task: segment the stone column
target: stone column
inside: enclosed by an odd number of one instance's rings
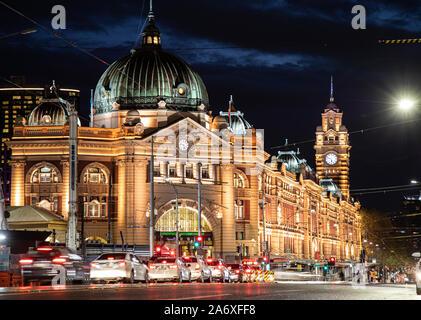
[[[223,205],[222,231],[223,233],[223,259],[228,263],[234,263],[236,250],[235,233],[234,205],[234,199],[233,176],[233,165],[222,165],[222,177]]]
[[[149,217],[146,216],[147,205],[149,200],[150,194],[150,183],[147,183],[148,172],[147,172],[149,160],[144,160],[139,160],[135,161],[134,166],[135,171],[134,176],[135,176],[134,183],[133,193],[134,197],[134,205],[128,213],[136,227],[132,229],[133,236],[133,243],[138,244],[149,245],[149,228],[137,228],[140,227],[149,226]]]
[[[117,191],[118,189],[117,196],[117,220],[116,224],[113,224],[112,237],[114,243],[118,243],[121,242],[120,237],[120,231],[125,231],[125,227],[127,222],[126,219],[126,160],[119,160],[117,163],[117,170],[118,180]]]
[[[11,206],[25,206],[25,180],[24,173],[25,161],[11,161],[10,164],[12,168],[11,177]]]
[[[258,255],[259,250],[258,246],[259,242],[258,234],[259,208],[259,200],[258,180],[258,176],[259,172],[256,170],[250,174],[249,178],[249,182],[251,194],[249,201],[250,204],[249,209],[249,220],[250,222],[247,236],[247,240],[255,240],[254,244],[254,248],[250,248],[250,251],[257,255]]]

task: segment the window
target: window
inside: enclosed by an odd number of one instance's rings
[[[206,167],[201,167],[201,177],[204,179],[209,179],[210,177],[209,173],[209,169],[206,165]]]
[[[236,232],[236,240],[244,240],[244,232]]]
[[[84,183],[95,183],[100,184],[98,183],[106,184],[107,182],[106,176],[104,171],[101,169],[97,167],[90,167],[92,168],[88,168],[84,175]]]
[[[235,218],[238,219],[244,219],[244,209],[243,200],[235,200],[234,204],[234,208]]]
[[[234,173],[234,187],[240,188],[244,188],[245,186],[243,177],[239,174],[238,173]]]
[[[185,169],[185,177],[191,179],[193,178],[193,170],[192,166],[186,166]]]
[[[50,167],[46,166],[36,169],[32,174],[31,179],[31,183],[50,183],[52,182],[57,183],[58,181],[58,175],[56,170]]]
[[[160,166],[159,164],[155,165],[154,163],[154,167],[153,174],[155,176],[160,176]]]
[[[176,166],[174,165],[170,165],[168,168],[168,176],[171,177],[176,177]]]
[[[84,200],[84,216],[88,218],[95,218],[106,217],[107,215],[107,201],[106,197],[101,197],[91,196],[89,200],[91,200],[88,202],[86,197]]]

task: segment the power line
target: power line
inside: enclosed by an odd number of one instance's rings
[[[77,43],[68,40],[63,37],[58,33],[53,32],[33,19],[27,16],[21,12],[11,7],[2,1],[0,1],[0,4],[4,6],[19,15],[30,21],[44,30],[56,37],[62,40],[73,47],[92,57],[100,62],[109,66],[110,64],[102,59],[101,59],[90,52],[84,49],[77,45]]]
[[[417,118],[417,119],[408,120],[380,126],[373,127],[352,131],[348,133],[350,135],[358,133],[364,134],[363,133],[372,131],[384,128],[410,123],[414,122],[419,121],[421,120],[421,118]],[[276,149],[285,148],[289,147],[308,143],[317,141],[315,140],[317,139],[313,139],[309,140],[305,140],[293,143],[289,143],[284,145],[280,145],[272,147],[269,148],[271,149]]]

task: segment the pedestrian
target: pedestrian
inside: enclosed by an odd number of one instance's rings
[[[341,269],[339,276],[340,276],[340,280],[343,281],[345,280],[345,276],[342,270]]]

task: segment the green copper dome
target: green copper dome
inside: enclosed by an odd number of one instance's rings
[[[116,102],[120,109],[151,109],[158,108],[157,103],[163,100],[170,109],[185,110],[194,110],[201,105],[208,107],[208,96],[206,88],[201,78],[188,64],[178,57],[161,49],[161,40],[159,31],[154,22],[154,16],[150,12],[149,23],[143,31],[142,49],[132,50],[130,54],[115,61],[102,75],[95,90],[94,105],[96,113],[110,112]]]

